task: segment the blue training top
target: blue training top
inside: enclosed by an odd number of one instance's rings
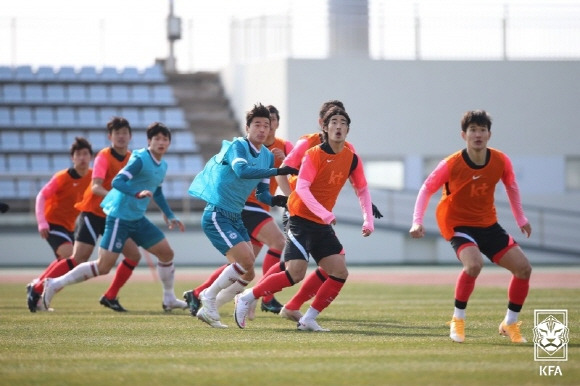
[[[115,177],[112,182],[112,188],[101,203],[104,213],[110,216],[126,220],[137,220],[144,216],[150,201],[149,197],[141,198],[137,198],[136,195],[143,190],[148,190],[154,193],[153,198],[165,215],[170,219],[174,219],[175,216],[169,207],[161,189],[161,185],[165,177],[167,169],[167,164],[164,160],[158,161],[153,157],[147,148],[143,148],[132,152],[131,156],[127,164]]]
[[[269,177],[277,175],[277,170],[274,166],[274,155],[263,145],[258,153],[252,146],[246,138],[238,137],[230,141],[223,141],[221,151],[211,158],[200,173],[194,179],[188,191],[191,196],[201,199],[222,209],[240,214],[248,197],[255,188],[257,199],[271,206],[271,196],[269,190]]]

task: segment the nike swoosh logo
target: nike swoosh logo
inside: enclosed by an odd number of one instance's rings
[[[333,160],[327,159],[326,162],[331,163],[329,162],[333,162]]]
[[[474,176],[476,175],[472,176],[472,179],[475,180],[479,179],[481,176],[482,175]]]

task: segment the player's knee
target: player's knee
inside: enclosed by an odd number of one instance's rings
[[[477,277],[480,273],[483,267],[483,261],[472,261],[464,267],[465,272],[470,276],[475,277]]]
[[[516,277],[520,278],[521,279],[529,279],[531,276],[532,268],[529,262],[525,261],[527,262],[520,267],[519,267],[516,273],[515,272]]]

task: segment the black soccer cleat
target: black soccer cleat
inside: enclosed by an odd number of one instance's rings
[[[272,300],[268,302],[263,301],[262,299],[261,306],[261,310],[264,312],[271,312],[278,315],[283,307],[283,305],[279,303],[276,299],[277,298],[272,298]]]
[[[127,310],[123,307],[121,305],[118,300],[118,298],[113,299],[109,299],[104,296],[103,295],[100,299],[100,304],[117,312],[127,312]]]
[[[27,301],[28,307],[30,312],[34,312],[33,313],[37,311],[37,305],[39,300],[41,296],[42,295],[34,291],[34,285],[33,283],[29,283],[26,287],[27,293]]]
[[[192,317],[195,317],[201,305],[201,303],[198,297],[196,297],[193,290],[189,291],[185,291],[183,294],[183,297],[187,304]]]

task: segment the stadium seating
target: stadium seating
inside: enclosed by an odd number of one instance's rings
[[[135,149],[147,147],[146,126],[155,121],[163,122],[174,131],[172,147],[166,159],[169,165],[168,176],[176,175],[175,183],[168,177],[168,198],[182,199],[188,190],[183,188],[184,175],[193,175],[201,170],[203,163],[194,135],[190,130],[183,110],[178,105],[161,66],[157,65],[140,70],[135,67],[118,68],[86,66],[76,69],[71,66],[54,67],[42,66],[35,69],[30,66],[0,66],[0,198],[32,200],[39,189],[54,172],[71,166],[69,149],[76,136],[86,137],[91,143],[95,152],[110,144],[106,134],[106,123],[114,116],[122,116],[128,119],[133,129],[133,136],[130,147]]]

